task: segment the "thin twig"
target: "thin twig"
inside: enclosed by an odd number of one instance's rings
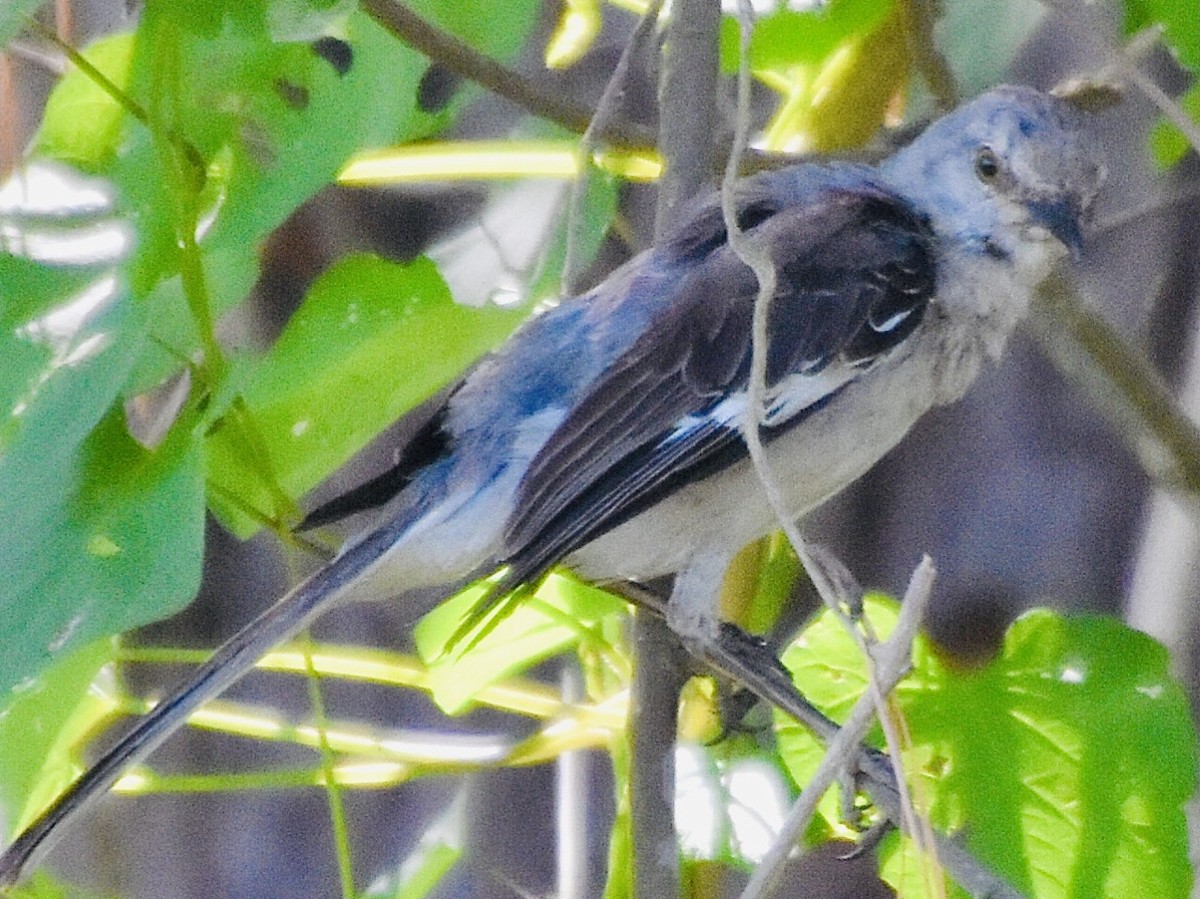
[[[578,133],[587,130],[593,112],[585,106],[540,87],[514,70],[479,52],[456,37],[426,21],[397,0],[361,0],[360,6],[381,26],[405,43],[455,73],[479,84],[530,112]],[[631,148],[644,149],[654,145],[654,135],[648,130],[634,123],[607,123],[599,134],[608,142]]]
[[[1163,91],[1140,67],[1139,62],[1142,55],[1153,44],[1139,39],[1140,35],[1135,35],[1127,47],[1117,46],[1105,31],[1084,13],[1081,5],[1064,3],[1059,0],[1040,0],[1046,7],[1059,13],[1070,24],[1081,29],[1109,58],[1109,64],[1099,77],[1101,81],[1111,72],[1119,73],[1140,90],[1187,139],[1194,152],[1200,153],[1200,127],[1180,104]]]
[[[572,185],[567,218],[567,239],[561,279],[563,295],[569,296],[575,293],[576,257],[580,240],[579,232],[582,222],[581,208],[590,178],[592,153],[598,136],[615,123],[615,112],[622,94],[626,90],[630,65],[633,58],[644,49],[646,40],[657,21],[662,7],[662,0],[653,0],[626,43],[612,75],[607,82],[596,109],[577,146],[578,168]]]
[[[874,721],[882,695],[890,692],[909,670],[911,645],[929,602],[936,573],[932,561],[926,556],[912,574],[904,599],[896,628],[889,640],[876,646],[873,654],[874,668],[868,689],[856,702],[846,722],[828,744],[820,765],[803,789],[766,856],[760,862],[740,899],[761,899],[768,894],[782,872],[787,860],[827,790],[846,769],[846,760],[853,757]]]
[[[752,351],[743,434],[754,467],[771,509],[824,602],[843,622],[864,653],[871,676],[872,687],[864,697],[887,726],[889,713],[885,697],[891,688],[878,682],[863,635],[845,615],[843,597],[826,567],[809,549],[793,519],[765,452],[760,431],[765,415],[764,405],[769,339],[768,326],[771,303],[776,293],[777,272],[768,248],[758,246],[742,232],[737,222],[736,183],[740,155],[748,143],[750,80],[748,51],[753,22],[753,11],[749,0],[739,0],[740,58],[738,81],[738,112],[733,149],[722,185],[722,206],[730,247],[754,271],[759,285],[752,321]],[[901,816],[909,832],[918,835],[922,832],[903,781],[896,729],[885,726],[885,734],[893,762],[899,791]],[[825,760],[831,765],[837,762],[845,770],[847,757],[834,755],[832,743]],[[805,822],[812,812],[802,807],[799,811]]]
[[[960,100],[960,93],[951,68],[946,58],[938,48],[934,36],[934,27],[939,14],[939,3],[935,0],[911,0],[908,6],[911,27],[910,46],[916,67],[923,77],[939,111],[945,113],[956,107]]]

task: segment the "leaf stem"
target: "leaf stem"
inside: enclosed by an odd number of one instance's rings
[[[335,850],[343,899],[353,899],[355,891],[350,842],[344,807],[342,788],[336,777],[336,759],[328,736],[329,724],[321,688],[322,676],[313,662],[314,645],[309,630],[304,630],[298,639],[303,654],[308,692],[318,738],[324,789],[326,794],[333,829]]]

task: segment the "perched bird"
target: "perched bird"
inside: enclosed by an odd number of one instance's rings
[[[719,200],[703,198],[659,244],[638,255],[594,289],[538,315],[467,376],[404,452],[396,469],[309,517],[315,523],[381,503],[398,487],[385,520],[236,635],[134,728],[0,857],[0,883],[12,883],[55,828],[177,728],[191,711],[241,677],[257,659],[343,595],[388,596],[416,587],[455,584],[505,567],[501,589],[530,584],[559,562],[592,579],[639,579],[677,573],[668,620],[688,643],[715,639],[719,577],[740,547],[778,527],[749,459],[741,430],[747,402],[757,278],[730,248]],[[747,237],[773,259],[779,282],[769,310],[763,441],[792,516],[800,517],[860,476],[930,408],[960,398],[987,359],[996,359],[1039,283],[1062,256],[1081,247],[1081,226],[1104,177],[1069,103],[1030,89],[1002,86],[934,123],[909,145],[880,165],[800,165],[748,178],[739,185],[736,216]]]

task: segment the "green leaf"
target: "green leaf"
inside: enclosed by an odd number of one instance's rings
[[[116,270],[107,266],[42,264],[34,259],[0,255],[0,357],[5,360],[0,372],[0,495],[13,504],[27,496],[34,501],[63,490],[56,476],[112,402],[141,348],[141,323]],[[92,230],[91,220],[80,221],[74,234],[70,222],[59,223],[51,230],[24,226],[27,220],[11,218],[27,246],[56,254],[75,252],[73,240]]]
[[[753,71],[785,71],[794,66],[814,64],[825,58],[847,39],[869,33],[883,21],[893,8],[893,0],[832,0],[811,11],[795,11],[782,4],[773,12],[756,20],[750,43],[750,64]],[[724,16],[721,26],[721,69],[729,75],[737,72],[739,58],[739,25],[735,16]]]
[[[449,31],[476,49],[500,60],[513,60],[524,46],[529,32],[537,21],[542,5],[531,0],[457,0],[453,4],[441,0],[413,0],[409,5],[423,17]]]
[[[912,18],[904,5],[888,0],[835,0],[827,5],[802,13],[782,7],[756,24],[750,47],[750,64],[756,77],[780,95],[780,102],[764,129],[762,141],[765,148],[807,153],[832,153],[862,146],[879,130],[887,112],[908,83],[912,62]],[[725,20],[723,49],[727,65],[736,68],[740,43],[738,29]]]
[[[597,0],[565,0],[557,25],[547,42],[544,54],[545,64],[548,69],[566,69],[580,60],[592,46],[602,27],[602,18]]]
[[[41,491],[29,484],[26,491],[7,493],[23,511],[0,543],[0,570],[7,573],[0,601],[0,643],[7,648],[0,660],[0,687],[6,689],[34,677],[65,650],[103,635],[119,633],[171,614],[192,599],[199,585],[203,540],[203,470],[199,443],[184,433],[150,452],[132,440],[126,431],[120,408],[110,412],[79,448],[78,454],[56,466],[37,469]]]
[[[914,649],[914,671],[895,693],[914,743],[905,755],[909,779],[935,827],[961,835],[969,849],[1026,894],[1042,897],[1187,896],[1192,882],[1182,805],[1195,789],[1196,741],[1184,693],[1169,677],[1167,652],[1151,639],[1112,620],[1090,616],[1066,618],[1041,609],[1024,616],[1011,626],[1000,655],[982,670],[962,674],[943,663],[923,640]],[[800,688],[836,719],[844,714],[865,684],[863,668],[851,643],[825,615],[784,656]],[[793,727],[780,721],[781,748],[794,777],[807,777],[812,756]],[[920,870],[906,840],[903,857],[896,852],[882,859],[884,873],[897,886],[900,873]],[[868,603],[873,624],[886,634],[890,613],[878,597]]]
[[[224,77],[204,92],[219,107],[236,100],[237,115],[231,118],[229,131],[222,134],[231,152],[224,175],[227,199],[210,238],[214,246],[244,243],[248,235],[265,235],[276,227],[303,201],[331,182],[353,152],[363,148],[385,145],[421,131],[416,120],[416,88],[426,61],[402,46],[364,14],[357,11],[345,21],[340,37],[348,43],[353,53],[349,68],[343,74],[305,43],[274,43],[262,22],[253,28],[223,36],[230,45],[205,47],[192,66],[214,65],[216,59],[227,54],[240,61],[238,75],[227,83]]]
[[[476,643],[446,652],[447,643],[457,636],[463,618],[483,596],[487,584],[475,584],[442,603],[420,621],[414,631],[418,652],[430,667],[430,690],[435,701],[448,715],[464,712],[480,689],[512,675],[517,674],[585,639],[604,640],[597,627],[603,617],[624,613],[627,607],[622,599],[563,574],[551,573],[533,597],[522,602]]]
[[[1194,71],[1200,66],[1200,19],[1195,4],[1189,0],[1124,0],[1124,29],[1127,37],[1149,27],[1162,25],[1165,42],[1182,65]]]
[[[5,209],[6,221],[23,239],[9,245],[51,259],[72,259],[75,265],[0,255],[0,410],[0,493],[5,511],[0,538],[0,640],[6,648],[0,660],[0,707],[7,702],[9,688],[35,677],[68,647],[166,615],[192,597],[199,575],[201,503],[199,457],[186,451],[187,438],[150,454],[126,435],[121,411],[112,407],[142,345],[143,321],[111,259],[120,257],[124,239],[121,227],[105,218],[103,182],[74,179],[53,166],[29,166],[30,203],[44,202],[43,184],[56,184],[54,214],[38,214],[33,207]]]
[[[1155,162],[1160,168],[1167,169],[1177,164],[1189,151],[1193,151],[1191,144],[1181,131],[1169,120],[1162,118],[1153,127],[1150,137],[1150,145]],[[1200,122],[1200,84],[1194,84],[1179,100],[1181,106],[1194,122]]]
[[[7,899],[91,899],[99,894],[83,891],[74,885],[68,886],[44,871],[38,870],[33,873],[27,882],[12,888],[6,894]]]
[[[86,765],[82,750],[92,736],[118,712],[121,705],[111,670],[99,678],[103,668],[115,660],[117,640],[109,636],[84,646],[60,659],[36,680],[26,682],[0,716],[0,799],[8,813],[9,835],[15,834],[82,773]]]
[[[32,153],[69,162],[89,171],[98,171],[113,160],[119,146],[126,110],[88,74],[72,66],[52,90],[43,113],[42,124],[34,139]],[[83,56],[115,86],[123,90],[127,87],[135,44],[133,33],[118,33],[100,39],[83,52]]]
[[[318,279],[276,343],[244,385],[242,391],[275,480],[292,499],[300,496],[333,472],[389,424],[452,381],[469,364],[508,335],[527,314],[527,310],[472,309],[455,304],[434,265],[424,258],[405,266],[363,253],[343,259]],[[234,531],[246,536],[259,526],[222,498],[232,495],[265,511],[274,507],[261,475],[225,427],[211,434],[209,474],[218,490],[210,496],[215,511]]]

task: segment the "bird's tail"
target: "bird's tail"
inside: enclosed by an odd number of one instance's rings
[[[0,890],[18,882],[40,854],[49,847],[62,825],[109,789],[130,766],[143,760],[185,722],[194,711],[238,681],[271,649],[294,635],[351,588],[355,581],[379,561],[423,510],[419,504],[345,549],[342,554],[294,588],[217,649],[213,655],[145,716],[27,827],[0,856]]]

